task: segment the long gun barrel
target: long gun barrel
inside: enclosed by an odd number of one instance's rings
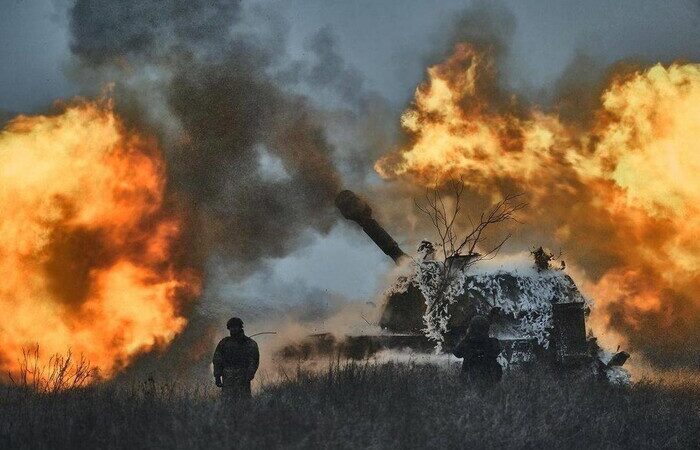
[[[336,206],[344,217],[349,220],[356,222],[363,230],[381,250],[398,264],[402,258],[407,257],[396,242],[372,217],[372,209],[365,201],[349,190],[342,190],[336,197],[335,202]]]

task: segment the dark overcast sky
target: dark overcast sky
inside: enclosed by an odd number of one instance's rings
[[[0,109],[16,111],[29,111],[40,107],[56,98],[73,94],[75,90],[65,76],[63,67],[69,55],[67,23],[59,5],[51,0],[0,0],[0,68]]]
[[[505,2],[516,18],[516,29],[507,62],[509,83],[517,89],[533,91],[552,83],[577,52],[583,51],[604,65],[630,58],[649,62],[679,59],[700,61],[700,2],[692,0],[659,1],[655,0],[550,0],[514,0]],[[339,49],[346,62],[362,74],[367,88],[381,92],[399,112],[424,74],[426,60],[440,41],[444,40],[450,23],[470,2],[466,1],[370,0],[272,0],[259,1],[285,17],[290,27],[289,50],[291,58],[303,57],[305,40],[323,27],[328,26],[337,37]],[[67,0],[0,0],[0,111],[32,112],[40,109],[55,99],[80,93],[70,81],[66,71],[70,57],[66,9],[71,2]],[[327,237],[317,240],[310,246],[279,262],[275,268],[279,278],[296,279],[348,295],[369,295],[376,288],[377,267],[389,267],[387,260],[366,240],[352,242],[336,230]],[[341,253],[351,271],[339,271],[328,262]]]
[[[516,18],[516,30],[509,60],[509,81],[517,87],[538,87],[551,82],[571,59],[575,52],[582,50],[607,64],[625,58],[639,58],[649,61],[665,61],[676,58],[700,60],[700,9],[698,1],[688,0],[655,1],[565,0],[516,0],[506,2]],[[383,92],[396,106],[406,100],[423,75],[425,58],[443,35],[452,18],[468,5],[470,1],[384,0],[271,0],[258,3],[268,4],[285,17],[290,26],[290,53],[302,52],[304,39],[322,27],[329,26],[337,36],[339,48],[346,60],[364,75],[368,87]],[[66,13],[67,0],[0,0],[0,109],[29,112],[57,98],[68,96],[76,92],[64,73],[69,54]]]

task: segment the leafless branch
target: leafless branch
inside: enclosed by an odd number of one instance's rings
[[[449,193],[454,199],[454,207],[449,212],[443,197],[437,189],[426,190],[424,205],[415,199],[414,202],[418,210],[428,217],[438,236],[443,253],[443,259],[446,263],[450,257],[464,255],[484,259],[495,256],[509,238],[510,235],[477,257],[477,249],[486,241],[486,231],[495,225],[510,221],[517,222],[516,213],[525,207],[526,203],[522,201],[522,194],[514,194],[508,195],[489,209],[480,213],[477,223],[468,212],[466,216],[471,228],[459,240],[456,222],[461,210],[465,182],[461,179],[448,182]]]
[[[495,245],[485,248],[488,232],[497,225],[512,221],[517,222],[516,213],[526,207],[526,203],[522,199],[524,194],[514,194],[508,195],[488,209],[480,213],[476,219],[469,213],[463,214],[469,223],[470,228],[464,232],[458,229],[457,220],[460,215],[465,186],[464,179],[450,181],[446,186],[447,193],[454,201],[454,206],[449,210],[442,194],[436,189],[427,189],[424,198],[424,202],[414,201],[418,210],[428,217],[439,239],[438,245],[442,247],[442,261],[441,278],[433,305],[439,307],[444,291],[450,285],[453,272],[452,268],[458,256],[467,256],[466,260],[462,259],[459,263],[462,270],[480,261],[494,258],[512,235],[508,234]]]

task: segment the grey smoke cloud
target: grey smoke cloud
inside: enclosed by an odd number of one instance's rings
[[[363,78],[357,70],[348,66],[337,50],[337,38],[329,27],[324,27],[311,37],[307,43],[307,48],[315,54],[316,58],[307,75],[309,82],[320,87],[331,88],[338,92],[342,99],[349,102],[358,101],[363,95]]]
[[[284,256],[299,243],[299,236],[307,227],[326,233],[335,219],[329,209],[340,182],[332,161],[333,149],[307,100],[299,95],[288,94],[273,82],[267,71],[276,60],[278,40],[266,41],[237,28],[241,13],[240,2],[222,1],[111,2],[78,0],[71,11],[72,51],[78,57],[84,72],[108,70],[109,76],[117,83],[117,106],[126,97],[125,108],[132,120],[161,127],[167,147],[169,189],[191,210],[195,248],[204,257],[217,252],[236,265],[236,273],[254,270],[262,259]],[[286,176],[276,179],[265,176],[260,165],[261,147],[280,161]],[[163,103],[160,107],[169,113],[176,125],[159,123],[159,113],[147,112],[154,107],[140,94],[146,90],[156,90]],[[148,70],[156,74],[156,82],[148,81]]]
[[[284,24],[259,7],[246,11],[248,20],[261,25],[251,31],[241,20],[243,13],[239,2],[181,1],[122,2],[78,0],[71,10],[71,49],[77,59],[77,71],[88,89],[96,90],[106,81],[114,83],[115,104],[129,122],[158,133],[165,148],[169,194],[176,207],[187,213],[189,245],[182,253],[184,261],[205,268],[205,289],[201,305],[188,312],[190,326],[177,338],[161,363],[146,355],[137,363],[137,372],[146,371],[160,363],[176,368],[193,355],[190,349],[204,348],[195,358],[209,359],[208,349],[222,317],[237,314],[254,320],[254,312],[268,309],[255,294],[244,289],[221,298],[221,286],[239,283],[265,266],[270,259],[281,258],[308,241],[307,229],[322,234],[327,233],[336,219],[331,203],[342,182],[333,161],[334,150],[319,119],[317,111],[303,95],[292,93],[275,81],[274,72],[283,52]],[[310,306],[317,294],[315,289],[302,290]],[[271,173],[265,162],[275,161],[276,173]],[[312,316],[325,311],[309,309]]]
[[[118,2],[77,0],[71,10],[71,50],[81,57],[83,61],[95,64],[105,63],[112,59],[133,56],[153,57],[174,50],[165,45],[166,40],[173,41],[170,47],[182,45],[187,48],[195,44],[206,45],[213,45],[212,51],[221,49],[221,45],[226,43],[229,29],[239,18],[240,2],[236,0],[201,0],[132,1]]]

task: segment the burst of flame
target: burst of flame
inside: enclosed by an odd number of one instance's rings
[[[474,193],[498,196],[507,190],[518,190],[530,195],[529,226],[523,237],[540,239],[545,230],[594,281],[593,291],[608,316],[604,319],[623,329],[638,329],[654,325],[651,334],[678,326],[697,337],[700,282],[700,118],[700,64],[657,65],[648,69],[615,73],[601,95],[598,110],[590,111],[591,123],[575,123],[561,119],[556,113],[521,105],[516,97],[505,95],[498,87],[495,66],[487,50],[460,43],[451,57],[428,70],[428,79],[416,91],[414,102],[401,118],[408,143],[376,162],[375,169],[384,178],[398,178],[429,187],[450,178],[461,178]]]
[[[0,304],[4,314],[0,329],[0,367],[4,373],[18,370],[23,347],[38,344],[42,355],[63,354],[69,349],[75,354],[82,354],[106,378],[127,364],[133,356],[168,342],[185,326],[186,321],[181,312],[182,301],[196,295],[199,281],[194,271],[179,268],[169,260],[180,233],[180,219],[164,210],[164,166],[156,141],[128,129],[113,111],[109,101],[92,102],[79,101],[53,116],[18,116],[0,132],[0,203],[3,207],[0,223]]]

